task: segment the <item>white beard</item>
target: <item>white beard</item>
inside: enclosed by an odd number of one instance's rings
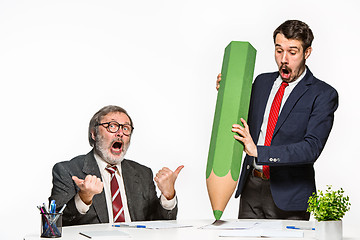
[[[95,149],[95,150],[100,157],[109,164],[112,165],[116,165],[121,163],[124,158],[128,148],[130,144],[130,142],[126,145],[127,144],[123,144],[122,149],[122,151],[119,156],[116,156],[109,153],[108,149],[111,148],[111,144],[110,146],[105,146],[104,142],[104,138],[99,134],[96,136]]]

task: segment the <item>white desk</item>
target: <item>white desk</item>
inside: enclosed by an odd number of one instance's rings
[[[152,229],[130,228],[121,228],[121,231],[128,233],[131,237],[117,237],[116,239],[132,239],[136,240],[140,239],[155,240],[163,239],[176,240],[186,240],[197,239],[210,240],[214,239],[219,240],[246,239],[250,240],[257,239],[262,239],[264,238],[230,237],[219,237],[219,233],[224,230],[220,230],[200,229],[200,227],[211,224],[214,220],[178,220],[176,221],[170,221],[181,224],[190,225],[193,227],[164,229]],[[84,225],[67,227],[63,227],[62,238],[56,238],[63,240],[88,240],[90,239],[79,234],[79,232],[94,231],[104,231],[108,230],[111,231],[115,229],[109,224],[96,224],[94,225]],[[313,227],[315,222],[311,221],[268,220],[267,220],[264,221],[281,221],[284,227],[288,225],[294,225],[304,227]],[[344,228],[343,240],[359,240],[360,236],[357,236],[359,231],[354,228]],[[306,240],[315,239],[315,231],[311,230],[300,230],[304,232],[304,238],[291,238],[294,239],[302,239]],[[41,239],[43,240],[46,238],[40,238],[40,233],[36,233],[26,235],[23,240],[37,240]],[[255,221],[259,222],[261,220],[243,220],[246,221]],[[284,238],[270,238],[275,240],[278,239],[284,240]],[[105,239],[113,239],[115,238],[102,238]],[[299,230],[290,230],[293,231],[301,231]],[[96,240],[100,238],[92,238]],[[116,229],[120,231],[120,228]],[[233,230],[225,230],[229,231]]]

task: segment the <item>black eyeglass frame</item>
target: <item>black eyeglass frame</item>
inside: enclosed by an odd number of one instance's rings
[[[119,131],[120,127],[124,135],[129,136],[131,135],[134,129],[134,127],[132,125],[128,124],[121,124],[115,121],[109,121],[111,122],[99,123],[95,124],[95,126],[100,126],[100,125],[104,127],[107,131],[111,133],[115,133]],[[111,131],[110,129],[110,125],[112,122],[113,124],[118,126],[117,130],[115,131]],[[124,131],[124,126],[126,126],[130,127],[130,133],[128,134],[127,135]],[[108,126],[105,126],[106,125]]]

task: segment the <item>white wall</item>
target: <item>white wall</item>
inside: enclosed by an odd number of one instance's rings
[[[224,49],[231,40],[248,41],[258,50],[255,70],[255,74],[277,70],[273,55],[272,31],[286,19],[300,19],[309,24],[315,35],[312,55],[307,63],[314,74],[336,88],[340,96],[340,106],[336,113],[333,131],[321,156],[315,165],[318,188],[324,188],[327,183],[344,189],[351,199],[352,209],[344,218],[345,224],[351,224],[360,213],[356,165],[359,160],[356,139],[359,135],[359,79],[358,68],[360,51],[358,45],[360,34],[358,26],[360,20],[357,1],[288,1],[184,0],[180,1],[154,0],[121,1],[67,0],[60,1],[46,0],[0,0],[0,50],[1,168],[0,233],[1,239],[21,239],[26,233],[37,232],[39,228],[40,218],[36,205],[47,201],[51,188],[51,168],[56,163],[87,152],[91,149],[87,142],[87,125],[93,114],[104,105],[113,104],[125,107],[135,121],[135,131],[127,157],[151,167],[155,173],[162,165],[174,169],[181,164],[186,165],[177,181],[177,190],[179,198],[179,219],[213,218],[205,183],[205,170],[216,99],[215,80],[221,68]],[[237,218],[238,199],[231,198],[223,218]]]

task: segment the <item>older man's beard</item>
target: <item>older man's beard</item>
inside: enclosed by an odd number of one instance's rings
[[[130,144],[130,140],[128,143],[129,144],[123,144],[122,149],[122,151],[119,156],[117,156],[110,154],[108,150],[112,147],[113,141],[109,146],[105,146],[104,139],[99,133],[96,137],[95,148],[95,150],[100,157],[105,161],[111,165],[115,165],[121,163],[121,162],[124,158],[127,150]]]

